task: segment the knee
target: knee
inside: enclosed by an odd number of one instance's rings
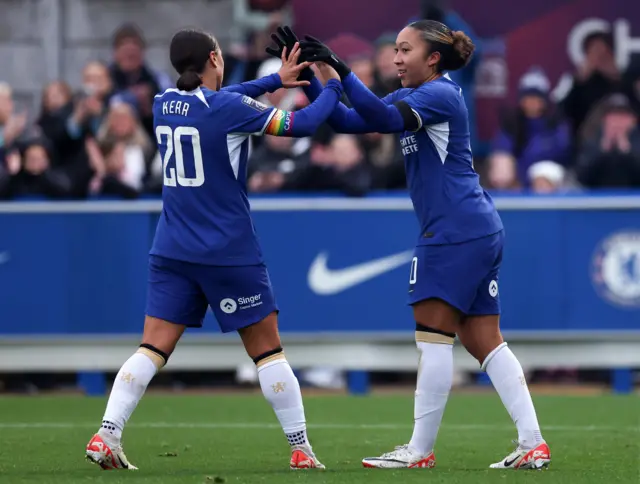
[[[146,343],[142,343],[138,348],[137,353],[143,354],[151,360],[156,367],[158,371],[165,366],[168,361],[170,354],[167,353],[150,344]]]
[[[271,350],[269,350],[252,358],[252,359],[258,370],[262,369],[273,364],[286,362],[286,359],[283,348],[279,346]]]
[[[465,344],[463,341],[463,345],[468,352],[477,360],[481,367],[485,366],[491,356],[506,344],[500,335],[500,338],[490,339],[491,340],[476,341]]]
[[[259,357],[270,352],[278,350],[282,351],[278,330],[276,313],[271,313],[261,321],[248,327],[238,330],[248,355],[254,360]]]
[[[453,345],[456,333],[444,331],[418,323],[417,322],[415,336],[416,343],[420,348],[420,343],[429,343]]]
[[[166,356],[165,361],[173,352],[185,328],[184,326],[168,322],[155,318],[146,316],[145,323],[142,339],[142,347],[146,346],[158,354]]]
[[[482,365],[488,355],[504,342],[502,335],[500,331],[498,322],[485,318],[481,319],[477,318],[472,319],[468,318],[460,327],[458,334],[460,341],[467,351]]]

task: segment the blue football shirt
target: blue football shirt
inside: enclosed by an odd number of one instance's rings
[[[163,206],[150,254],[188,262],[211,265],[234,266],[259,264],[264,260],[251,217],[246,188],[250,135],[281,134],[290,128],[295,113],[276,110],[239,93],[199,88],[190,92],[170,89],[155,97],[153,108],[155,134],[163,165],[164,183],[162,194]]]
[[[384,100],[388,105],[400,101],[408,104],[418,121],[419,128],[414,132],[405,132],[400,140],[404,156],[409,192],[421,229],[418,245],[456,244],[496,233],[504,228],[490,195],[480,186],[478,174],[474,171],[470,141],[468,114],[461,88],[447,77],[443,76],[435,81],[428,82],[413,90],[401,89]]]

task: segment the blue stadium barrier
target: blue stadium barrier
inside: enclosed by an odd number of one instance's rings
[[[125,202],[103,200],[58,202],[30,201],[0,203],[0,338],[56,338],[95,335],[140,335],[145,301],[148,253],[161,205],[156,199]],[[419,229],[409,201],[403,193],[359,199],[339,197],[303,197],[295,195],[252,198],[254,218],[281,310],[280,321],[283,335],[332,336],[410,334],[413,326],[410,309],[405,303],[411,253]],[[562,196],[496,196],[496,201],[506,228],[506,248],[499,287],[503,309],[502,328],[511,338],[623,338],[640,336],[640,192],[623,193],[577,194]],[[614,390],[627,392],[633,384],[627,369],[616,369],[613,374]],[[355,372],[347,376],[353,392],[366,392],[368,375]],[[102,384],[96,375],[84,374],[80,379],[80,385],[99,390]],[[210,313],[200,334],[215,334],[219,329]],[[387,261],[373,274],[364,269],[381,260]]]

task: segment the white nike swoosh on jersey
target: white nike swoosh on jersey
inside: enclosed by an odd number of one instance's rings
[[[308,283],[311,290],[320,295],[333,295],[344,291],[352,287],[367,281],[392,270],[410,261],[413,255],[413,249],[396,254],[340,269],[334,270],[327,267],[328,254],[325,252],[318,254],[312,263],[308,273]]]

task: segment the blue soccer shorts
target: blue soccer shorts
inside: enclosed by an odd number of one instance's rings
[[[222,332],[232,332],[259,322],[271,313],[278,310],[267,269],[264,264],[245,266],[212,266],[192,263],[151,255],[149,259],[149,271],[146,314],[166,321],[191,327],[202,327],[207,308],[211,307]]]
[[[411,305],[424,300],[434,298],[443,300],[466,315],[500,315],[500,303],[498,287],[500,266],[502,261],[504,238],[504,231],[492,235],[459,244],[417,246],[411,264],[408,303]]]

